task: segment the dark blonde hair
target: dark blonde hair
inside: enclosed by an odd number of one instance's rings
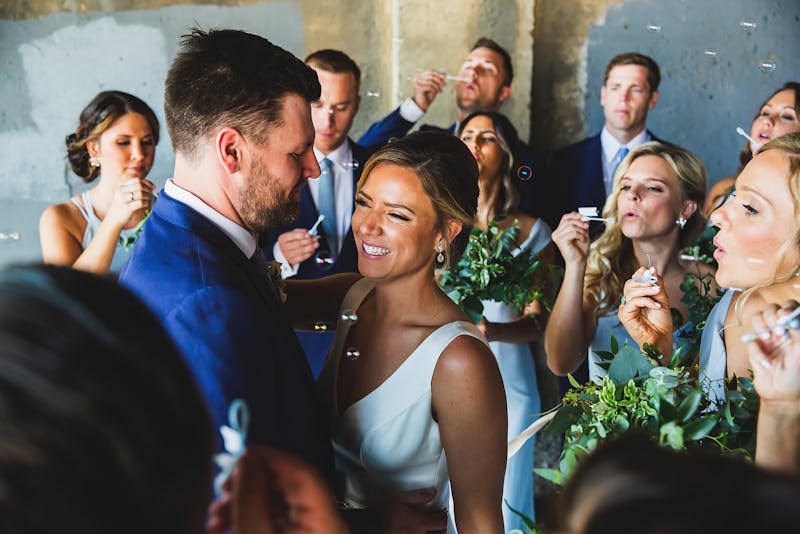
[[[81,112],[77,129],[66,137],[67,156],[72,170],[86,182],[91,182],[99,175],[100,169],[89,165],[90,157],[86,146],[87,142],[96,140],[116,121],[121,117],[129,113],[141,114],[148,121],[155,145],[159,141],[159,122],[154,112],[144,101],[133,95],[120,91],[104,91],[97,94],[87,106]]]
[[[589,294],[595,305],[595,315],[598,316],[616,307],[621,297],[624,281],[631,276],[637,267],[634,263],[632,240],[622,234],[618,215],[617,200],[620,193],[620,180],[635,160],[645,156],[658,156],[666,162],[677,175],[684,200],[694,200],[698,207],[679,233],[679,245],[681,249],[695,241],[705,227],[706,221],[701,209],[705,198],[706,182],[706,172],[704,166],[694,154],[681,147],[654,142],[648,142],[632,150],[619,166],[614,175],[612,192],[606,201],[603,211],[603,217],[611,217],[614,222],[607,223],[604,233],[590,246],[584,285],[585,293]]]
[[[478,170],[476,162],[463,142],[455,136],[436,132],[415,132],[403,138],[395,140],[382,147],[367,161],[357,186],[356,192],[360,191],[375,168],[381,165],[395,165],[412,171],[419,179],[426,193],[431,200],[437,217],[437,228],[447,237],[447,223],[452,220],[460,222],[463,226],[461,232],[446,246],[444,269],[457,262],[467,245],[471,226],[477,210],[478,189]]]

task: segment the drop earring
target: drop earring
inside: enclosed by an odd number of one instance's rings
[[[445,258],[443,253],[444,251],[444,245],[440,242],[437,247],[438,254],[436,259],[439,264],[444,263]]]
[[[687,223],[688,222],[686,218],[680,216],[675,222],[677,226],[681,229],[684,229]]]

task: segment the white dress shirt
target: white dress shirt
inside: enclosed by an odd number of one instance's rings
[[[257,248],[257,244],[255,236],[248,230],[218,212],[192,193],[174,183],[172,179],[168,179],[165,184],[164,191],[175,200],[184,204],[206,218],[221,230],[225,235],[231,239],[247,258],[251,258]]]
[[[314,148],[314,152],[318,162],[327,157],[332,163],[332,168],[334,183],[337,234],[337,254],[341,249],[343,241],[350,229],[354,200],[353,166],[359,164],[353,157],[349,141],[345,139],[344,143],[330,153],[326,155]],[[282,252],[277,241],[273,248],[273,258],[281,263],[283,279],[296,275],[299,269],[299,264],[289,264]],[[319,183],[317,179],[308,179],[308,188],[315,205],[318,205]]]
[[[619,162],[615,161],[615,157],[620,149],[624,146],[632,150],[650,140],[649,134],[645,128],[629,142],[623,145],[604,126],[600,136],[602,151],[602,159],[605,189],[606,196],[610,195],[612,188],[613,175]]]

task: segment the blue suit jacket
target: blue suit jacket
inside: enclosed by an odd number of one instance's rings
[[[545,189],[549,181],[546,159],[540,152],[521,140],[515,150],[515,156],[517,163],[517,168],[524,166],[530,167],[533,175],[530,179],[517,181],[520,197],[519,209],[524,212],[534,217],[542,217],[547,210],[548,200],[545,194]],[[358,141],[361,145],[375,149],[381,146],[393,138],[399,138],[405,136],[415,124],[402,118],[399,107],[384,118],[374,123]],[[435,131],[452,135],[457,135],[455,122],[446,128],[428,124],[421,124],[419,131]]]
[[[342,242],[341,248],[331,269],[320,269],[313,256],[300,264],[297,275],[292,279],[314,279],[333,274],[348,272],[358,272],[358,256],[351,227]],[[262,236],[261,244],[265,257],[269,260],[274,260],[273,248],[281,234],[297,228],[310,228],[317,220],[319,213],[309,189],[306,185],[301,191],[300,212],[297,220],[293,224],[268,231]],[[351,141],[350,142],[353,158],[359,165],[353,169],[354,188],[360,177],[363,168],[372,151]],[[321,224],[318,228],[321,237],[319,251],[328,251],[328,244]]]
[[[251,414],[247,443],[269,445],[298,455],[315,466],[331,481],[332,455],[324,414],[318,404],[312,377],[300,347],[272,287],[255,264],[247,259],[236,245],[205,217],[162,192],[155,204],[129,261],[120,276],[120,282],[139,296],[159,317],[194,375],[206,399],[216,426],[227,423],[227,411],[232,399],[241,398],[248,402]]]
[[[602,209],[606,199],[603,174],[602,149],[599,132],[598,134],[562,148],[555,152],[550,167],[551,180],[542,195],[548,199],[546,205],[542,205],[542,216],[552,228],[556,228],[563,214],[576,210],[581,206],[593,206]],[[649,131],[650,140],[670,144],[658,138]]]

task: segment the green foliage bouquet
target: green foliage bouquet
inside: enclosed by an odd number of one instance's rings
[[[719,406],[710,400],[703,386],[686,365],[687,355],[682,347],[671,356],[665,366],[661,363],[662,357],[654,347],[646,344],[642,351],[627,345],[620,348],[612,336],[611,352],[599,354],[608,364],[608,373],[599,385],[593,382],[582,385],[570,377],[571,388],[565,396],[561,407],[544,433],[566,433],[559,469],[536,469],[537,474],[561,485],[571,473],[581,458],[587,455],[606,439],[611,439],[631,430],[642,432],[661,445],[677,450],[698,446],[712,446],[725,453],[733,452],[752,458],[755,435],[755,417],[758,407],[758,398],[750,379],[742,378],[726,380],[726,398]]]
[[[549,310],[549,304],[544,297],[543,291],[555,269],[525,251],[518,252],[516,246],[519,236],[519,223],[516,219],[511,226],[503,230],[497,225],[502,216],[489,222],[486,232],[477,227],[473,227],[466,249],[461,259],[456,265],[442,273],[440,285],[452,300],[458,304],[476,324],[481,320],[483,309],[482,300],[493,300],[510,305],[520,314],[526,306],[535,301],[541,301]]]

